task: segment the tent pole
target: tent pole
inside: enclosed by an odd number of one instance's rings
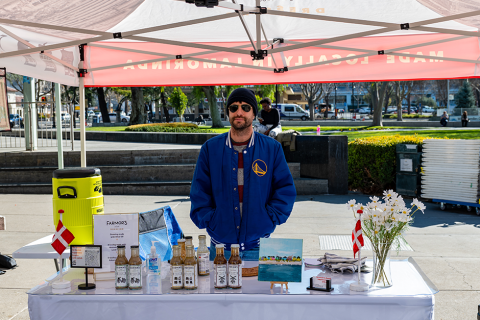
[[[61,102],[61,89],[59,83],[55,83],[54,86],[55,109],[56,111],[55,115],[56,127],[56,134],[58,158],[58,169],[64,169],[63,150],[63,146],[62,142],[63,138],[62,133],[61,107],[62,103]]]
[[[256,14],[256,35],[257,41],[256,50],[255,50],[258,54],[258,50],[261,50],[261,14]],[[260,0],[256,0],[256,5],[258,9],[260,6]]]
[[[86,126],[85,119],[85,94],[84,77],[79,77],[79,91],[80,113],[80,132],[81,154],[81,167],[86,167],[86,141],[85,124]],[[84,62],[85,61],[80,61],[79,64],[79,68],[83,70]]]

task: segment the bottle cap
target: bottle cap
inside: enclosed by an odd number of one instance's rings
[[[240,247],[239,244],[233,244],[232,243],[231,248],[239,248]]]
[[[139,248],[139,246],[137,245],[133,245],[129,247],[133,248],[131,249],[135,248]]]
[[[218,244],[214,247],[218,248],[222,248],[223,249],[224,248],[224,244]]]
[[[187,244],[186,249],[192,249],[193,251],[194,247],[193,245],[188,245]]]
[[[193,239],[193,237],[191,236],[187,236],[183,239],[187,240],[185,239]]]
[[[117,245],[117,248],[125,248],[125,245]]]
[[[176,242],[180,243],[181,242],[185,242],[185,239],[180,239]]]
[[[206,235],[199,235],[198,238],[201,239],[206,239]]]

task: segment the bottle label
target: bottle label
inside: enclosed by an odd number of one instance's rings
[[[197,287],[197,269],[195,265],[193,266],[186,266],[188,265],[184,266],[184,287],[192,289]]]
[[[210,273],[210,268],[209,270],[210,265],[210,261],[209,258],[210,254],[208,253],[202,253],[198,254],[198,264],[199,274],[201,275],[205,275]]]
[[[148,259],[148,269],[149,273],[155,274],[159,274],[160,273],[159,266],[159,262],[158,258],[152,258]]]
[[[142,265],[129,265],[129,287],[132,288],[141,288],[142,286]]]
[[[240,265],[229,265],[228,268],[228,286],[233,287],[241,287],[242,285],[242,266]]]
[[[215,287],[222,288],[227,287],[227,265],[214,265],[215,275],[214,279],[215,283]]]
[[[171,266],[171,280],[171,286],[174,287],[183,287],[183,266]]]
[[[120,288],[126,288],[128,287],[127,276],[127,265],[116,265],[115,268],[115,287]]]

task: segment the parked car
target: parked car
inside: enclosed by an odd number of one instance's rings
[[[64,121],[68,122],[72,119],[71,118],[70,114],[66,113],[61,113],[61,120]]]
[[[294,104],[275,104],[271,106],[278,108],[277,109],[280,111],[280,119],[285,120],[291,120],[300,119],[303,121],[307,120],[309,117],[309,113],[303,109],[298,105]]]
[[[10,114],[9,117],[10,127],[12,128],[16,126],[21,126],[23,122],[23,118],[21,117],[17,114]]]
[[[422,108],[422,113],[434,113],[436,110],[434,108],[427,106],[426,106]]]
[[[315,113],[315,119],[319,119],[324,118],[325,113],[324,112],[318,113],[319,112]],[[333,111],[328,111],[328,118],[331,119],[336,119],[335,114],[335,112]],[[340,109],[338,112],[340,113]],[[342,111],[343,113],[343,110]]]
[[[363,107],[359,109],[358,113],[363,114],[369,114],[371,113],[371,109],[368,107]]]
[[[128,123],[130,121],[130,117],[125,115],[126,114],[120,114],[120,118],[122,123]],[[112,113],[109,113],[110,122],[113,123],[117,122],[116,121],[117,116],[116,112]],[[99,120],[101,122],[103,122],[103,120],[101,116]]]
[[[395,106],[391,106],[387,108],[387,114],[392,114],[397,112],[397,107]]]

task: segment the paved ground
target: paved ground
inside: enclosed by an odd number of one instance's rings
[[[188,145],[163,143],[150,143],[128,142],[100,141],[86,141],[86,147],[87,151],[110,151],[133,150],[155,150],[178,149],[200,149],[202,145]],[[9,138],[3,137],[4,141],[0,145],[0,152],[21,152],[30,153],[25,150],[25,145],[24,138],[17,138],[17,144]],[[56,139],[38,139],[38,148],[37,152],[58,152]],[[72,151],[72,147],[70,142],[67,142],[63,147],[64,152]],[[74,151],[80,151],[80,141],[76,140],[74,142]]]
[[[435,319],[448,320],[475,319],[480,298],[480,278],[477,273],[480,263],[480,217],[460,209],[440,211],[436,204],[427,204],[427,213],[418,215],[413,225],[407,233],[406,238],[414,251],[402,251],[397,258],[402,259],[412,256],[440,291],[436,296]],[[354,223],[351,212],[344,205],[349,199],[354,198],[361,202],[367,202],[368,198],[364,195],[352,194],[344,196],[327,195],[319,196],[302,196],[298,198],[291,216],[287,223],[278,227],[274,237],[304,238],[304,257],[319,257],[324,253],[319,246],[319,235],[349,235]],[[0,231],[0,253],[9,254],[30,242],[53,232],[51,195],[0,195],[0,215],[6,216],[7,231]],[[27,296],[25,292],[55,272],[54,263],[49,260],[17,260],[19,267],[0,276],[0,320],[21,319],[29,319],[27,307]],[[119,213],[144,211],[167,205],[171,206],[185,233],[194,236],[196,246],[199,233],[204,235],[204,230],[198,230],[189,219],[190,200],[186,196],[105,196],[105,208],[107,213]],[[351,251],[336,251],[333,253],[351,255]],[[364,253],[371,258],[371,252],[365,251]]]

